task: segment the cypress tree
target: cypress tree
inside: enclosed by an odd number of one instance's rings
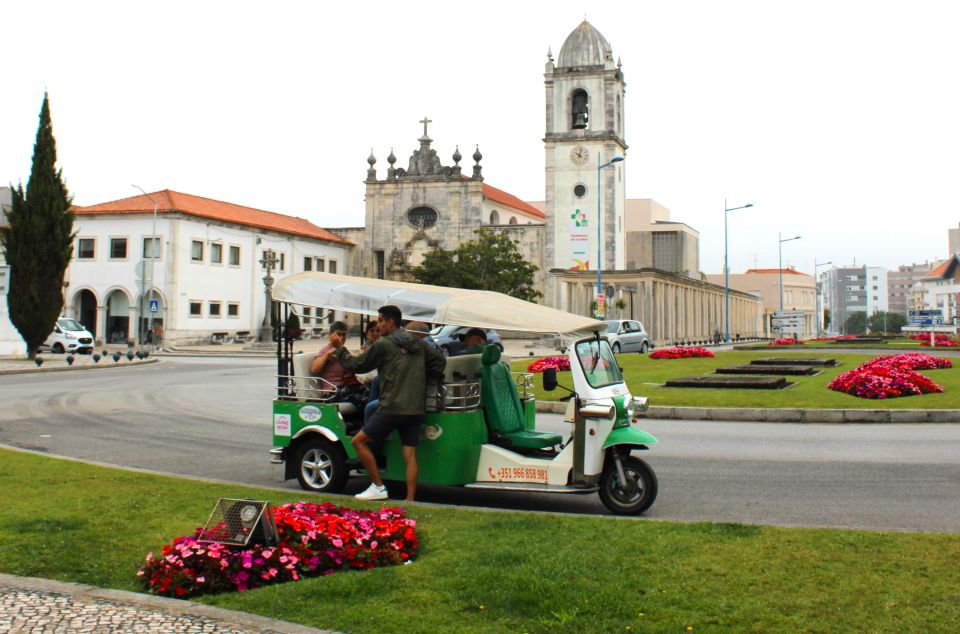
[[[21,184],[13,188],[11,208],[7,215],[9,224],[0,231],[0,239],[10,271],[8,302],[10,320],[24,339],[30,359],[35,358],[37,349],[52,331],[63,306],[63,279],[72,255],[74,213],[70,210],[71,198],[63,181],[62,174],[56,167],[56,149],[51,120],[48,96],[45,92],[40,115],[40,122],[36,137],[30,177],[25,192]]]

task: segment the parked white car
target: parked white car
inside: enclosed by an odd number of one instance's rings
[[[59,318],[52,332],[45,341],[44,346],[49,347],[52,352],[58,354],[69,353],[92,354],[94,344],[94,336],[81,324],[72,318]]]
[[[641,322],[637,320],[608,320],[606,336],[615,354],[622,352],[633,352],[646,353],[650,346],[648,336]]]

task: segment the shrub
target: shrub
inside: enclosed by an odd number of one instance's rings
[[[707,349],[700,347],[678,347],[673,347],[659,349],[649,355],[650,359],[668,359],[691,358],[700,358],[715,357],[714,353]]]
[[[362,569],[405,563],[414,559],[418,551],[418,540],[415,530],[416,521],[406,517],[406,510],[386,507],[377,511],[358,511],[329,504],[298,503],[281,505],[273,509],[280,542],[275,546],[254,545],[246,549],[197,541],[203,529],[198,527],[194,535],[175,538],[158,556],[148,552],[145,565],[137,574],[143,589],[157,594],[180,598],[230,591],[242,591],[267,585],[329,574],[339,570]]]
[[[545,357],[530,363],[527,368],[527,372],[542,373],[547,368],[553,368],[559,371],[570,371],[570,362],[568,357],[561,356],[555,357]]]
[[[862,398],[882,399],[939,392],[944,388],[914,370],[927,369],[949,368],[953,366],[949,360],[918,353],[907,353],[891,356],[879,357],[841,374],[828,384],[827,389],[846,393]]]
[[[804,345],[804,342],[797,339],[789,338],[783,338],[774,341],[768,342],[770,346],[799,345]]]

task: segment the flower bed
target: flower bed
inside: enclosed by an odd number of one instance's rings
[[[198,528],[194,535],[175,538],[172,544],[166,545],[159,556],[149,553],[144,566],[137,574],[144,589],[157,594],[179,598],[230,591],[242,591],[267,585],[330,574],[338,570],[361,569],[406,563],[414,559],[418,551],[418,540],[415,530],[416,521],[406,517],[406,510],[388,507],[377,511],[359,511],[328,504],[298,502],[273,508],[279,537],[278,546],[254,545],[246,549],[196,541],[202,529]]]
[[[934,333],[934,342],[936,347],[960,347],[960,342],[946,335]],[[930,345],[930,336],[926,333],[919,333],[910,335],[910,339],[920,341],[921,345],[929,347]]]
[[[716,355],[711,351],[701,347],[672,347],[659,349],[649,355],[650,359],[668,359],[691,358],[702,358],[713,357]]]
[[[774,341],[770,341],[768,345],[773,346],[798,345],[804,345],[804,342],[797,339],[789,338],[783,338]]]
[[[527,372],[542,373],[547,368],[553,368],[559,371],[570,371],[570,362],[568,357],[562,356],[556,357],[546,357],[535,361],[528,365]]]
[[[918,353],[907,353],[898,355],[879,357],[841,374],[828,384],[828,389],[843,392],[862,398],[882,399],[939,392],[944,388],[914,370],[927,369],[950,368],[953,364],[948,360]]]

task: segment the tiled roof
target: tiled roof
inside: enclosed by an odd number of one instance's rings
[[[483,186],[483,192],[486,199],[508,206],[545,221],[545,214],[535,207],[504,191],[484,183]]]
[[[960,263],[960,255],[956,255],[956,254],[946,260],[928,273],[925,277],[925,279],[943,278],[947,276],[954,265]]]
[[[805,274],[792,268],[785,268],[781,269],[775,268],[765,268],[761,269],[755,268],[746,270],[745,274],[778,274],[782,271],[783,274],[805,275]]]
[[[304,219],[178,192],[167,189],[149,194],[156,201],[158,213],[177,212],[189,215],[283,233],[312,238],[348,245],[352,243]],[[77,216],[92,215],[125,214],[149,214],[153,212],[153,203],[145,194],[86,207],[74,206],[73,210]]]

